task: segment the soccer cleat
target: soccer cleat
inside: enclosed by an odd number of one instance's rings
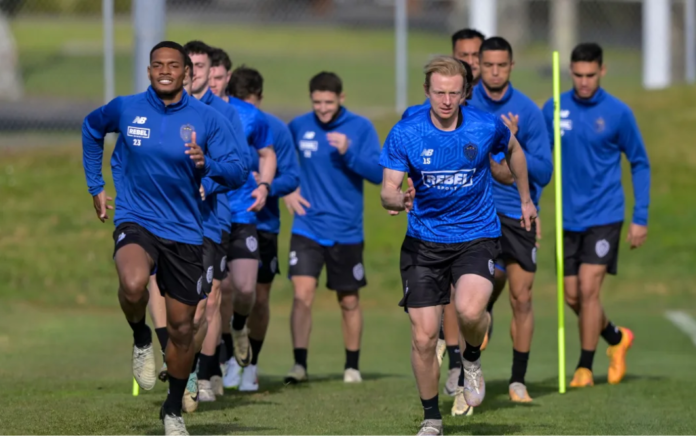
[[[223,378],[219,376],[215,375],[210,378],[210,382],[211,388],[215,396],[223,396],[224,394],[224,389]]]
[[[239,386],[239,391],[249,392],[253,392],[258,391],[259,385],[258,387],[257,365],[251,365],[244,368],[241,375],[241,382]]]
[[[607,351],[607,355],[610,359],[610,363],[608,371],[608,384],[618,384],[624,377],[626,373],[626,354],[632,345],[634,338],[633,332],[626,328],[618,327],[622,334],[622,338],[618,345],[608,347]]]
[[[512,402],[523,403],[528,403],[534,401],[529,395],[526,388],[525,384],[520,383],[516,382],[509,385],[509,397]]]
[[[153,389],[157,380],[155,359],[153,346],[151,342],[150,344],[140,348],[134,345],[133,347],[132,364],[132,369],[133,375],[140,388],[147,390]]]
[[[294,364],[293,366],[286,376],[283,382],[287,385],[300,383],[308,380],[306,369],[302,366],[298,364]]]
[[[158,379],[163,382],[167,382],[168,379],[168,375],[166,361],[162,366],[160,370],[158,375]]]
[[[444,393],[449,396],[454,396],[456,392],[459,377],[461,369],[460,367],[456,367],[448,370],[448,374],[444,388]]]
[[[182,417],[172,414],[165,414],[163,407],[160,411],[160,419],[163,421],[165,433],[165,436],[189,436],[189,433],[187,431]]]
[[[592,371],[586,368],[581,368],[577,369],[572,380],[568,386],[575,388],[582,387],[594,386],[593,380],[593,376]]]
[[[421,427],[416,436],[439,436],[443,435],[443,425],[442,420],[427,419],[421,423]]]
[[[442,339],[438,339],[436,349],[436,354],[438,362],[438,367],[440,367],[441,366],[444,359],[444,356],[447,350],[447,348],[446,341]]]
[[[199,402],[214,402],[216,399],[216,395],[212,388],[211,382],[208,380],[198,380],[198,398]]]
[[[228,361],[226,368],[225,374],[223,378],[223,388],[237,389],[239,387],[241,380],[241,375],[242,369],[233,357]]]
[[[480,359],[473,362],[470,362],[466,360],[463,361],[464,369],[464,397],[468,405],[475,407],[480,405],[484,399],[486,390],[485,389],[485,383],[481,368]]]
[[[196,411],[198,407],[199,399],[199,395],[198,380],[196,372],[190,374],[186,387],[183,398],[182,403],[182,408],[183,412],[188,413],[192,413]]]
[[[247,328],[245,326],[243,329],[238,331],[231,328],[231,333],[233,340],[234,348],[234,357],[240,367],[247,367],[251,363],[252,355],[252,351],[249,343],[248,332]]]
[[[464,387],[456,387],[454,398],[454,402],[451,411],[451,416],[469,416],[473,415],[474,407],[468,405],[464,397]]]
[[[362,379],[360,371],[356,369],[350,368],[344,370],[344,383],[358,383],[362,382]]]

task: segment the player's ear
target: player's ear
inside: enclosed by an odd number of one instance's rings
[[[152,81],[151,70],[151,68],[149,64],[147,67],[148,80],[151,81]]]
[[[345,98],[345,93],[343,92],[338,96],[339,98],[339,104],[342,106],[344,104]]]
[[[606,64],[602,64],[600,68],[600,77],[604,77],[606,73]]]

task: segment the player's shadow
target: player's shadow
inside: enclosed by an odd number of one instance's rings
[[[514,434],[518,434],[522,432],[522,427],[517,424],[499,424],[477,423],[471,423],[467,424],[466,423],[453,425],[447,424],[445,430],[448,435],[494,435],[498,436]]]
[[[509,380],[498,380],[486,381],[486,397],[483,403],[474,409],[474,415],[482,414],[489,411],[494,411],[512,408],[534,408],[538,405],[534,403],[515,403],[509,400]],[[534,400],[557,392],[557,378],[550,378],[545,380],[537,382],[526,382],[526,386],[530,395]],[[454,401],[453,399],[444,406],[450,409]]]
[[[648,375],[635,375],[631,374],[624,377],[621,383],[622,384],[632,381],[662,381],[668,378],[662,376]],[[607,377],[605,373],[604,375],[594,375],[594,386],[608,385]],[[568,380],[568,384],[572,378],[572,375],[569,375]]]
[[[307,382],[299,384],[289,384],[288,387],[309,387],[315,383],[321,383],[335,381],[343,381],[344,375],[343,373],[332,373],[328,374],[324,374],[310,375]],[[362,381],[377,381],[382,379],[395,378],[405,378],[404,375],[373,372],[361,373]]]
[[[240,426],[233,423],[218,423],[216,424],[197,424],[187,425],[187,430],[190,435],[224,435],[237,434],[248,435],[252,433],[264,432],[267,434],[274,434],[272,431],[276,430],[276,428],[264,427],[258,427]],[[162,435],[163,429],[160,422],[159,426],[143,425],[137,427],[140,435]]]

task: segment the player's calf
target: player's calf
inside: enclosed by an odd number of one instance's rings
[[[342,313],[342,324],[344,339],[346,350],[346,359],[344,369],[344,382],[349,383],[361,382],[362,380],[359,370],[359,358],[361,338],[363,323],[362,313],[359,304],[359,295],[358,291],[350,291],[348,292],[338,292],[337,296]]]

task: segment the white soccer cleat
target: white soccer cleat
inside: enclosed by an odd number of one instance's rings
[[[443,436],[443,424],[442,420],[427,419],[421,423],[421,427],[416,436]]]
[[[239,391],[248,392],[253,392],[258,391],[259,385],[258,387],[257,365],[249,365],[243,369],[241,376],[241,382],[239,386]]]
[[[293,366],[286,376],[284,380],[285,385],[294,384],[304,382],[308,380],[306,369],[302,366],[298,364],[294,364]]]
[[[447,348],[446,341],[442,339],[438,339],[436,349],[436,354],[438,361],[439,368],[442,364]]]
[[[141,348],[134,345],[133,347],[132,362],[132,369],[133,375],[140,388],[146,390],[150,390],[154,388],[157,378],[156,366],[153,346],[152,343]]]
[[[162,420],[164,425],[165,436],[189,436],[182,417],[171,414],[164,415],[161,413]]]
[[[485,397],[486,390],[484,378],[482,373],[480,359],[473,362],[471,362],[464,360],[464,397],[468,405],[475,407],[481,405],[481,404]]]
[[[210,382],[211,388],[215,396],[223,396],[224,394],[224,389],[223,378],[217,375],[210,377]]]
[[[469,416],[473,415],[474,408],[466,403],[464,396],[464,387],[457,387],[454,397],[454,402],[451,411],[451,416]]]
[[[449,396],[455,396],[458,383],[459,377],[461,370],[461,366],[454,368],[448,370],[448,374],[444,388],[444,393]]]
[[[248,330],[246,326],[241,330],[238,331],[231,328],[231,333],[233,340],[234,357],[241,368],[242,367],[247,367],[251,363],[252,357],[252,352],[249,341]]]
[[[190,374],[185,391],[183,396],[182,403],[182,408],[183,412],[188,413],[192,413],[196,411],[198,407],[199,399],[199,395],[198,380],[196,372]]]
[[[241,382],[241,375],[242,369],[236,361],[233,356],[227,363],[225,374],[223,380],[223,387],[230,389],[237,389]]]
[[[350,368],[344,370],[344,383],[358,383],[362,382],[362,379],[360,371],[356,369]]]
[[[210,381],[206,380],[198,380],[198,393],[199,397],[198,398],[199,402],[214,402],[216,399],[216,394],[215,394]]]

